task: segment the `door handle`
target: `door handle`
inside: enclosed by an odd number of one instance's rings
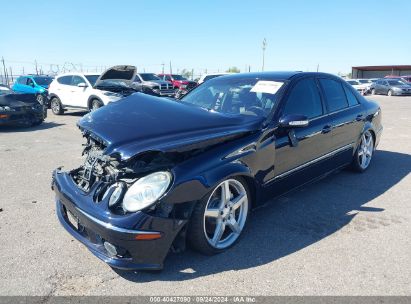
[[[324,134],[328,133],[332,131],[332,127],[331,125],[327,125],[323,127],[322,132]]]
[[[358,116],[357,114],[356,121],[362,121],[363,119],[363,114],[359,114]]]

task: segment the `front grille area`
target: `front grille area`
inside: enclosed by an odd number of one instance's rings
[[[161,84],[160,86],[160,90],[171,90],[173,89],[173,85],[171,84]]]

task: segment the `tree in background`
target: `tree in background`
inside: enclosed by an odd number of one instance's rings
[[[192,72],[185,69],[182,69],[181,71],[181,75],[186,78],[189,79],[192,77]]]
[[[239,73],[240,71],[240,69],[234,66],[232,67],[231,67],[225,72],[232,73]]]

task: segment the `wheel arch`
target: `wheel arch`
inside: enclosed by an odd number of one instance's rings
[[[104,106],[104,103],[101,98],[96,95],[90,95],[87,101],[87,107],[90,111],[91,107],[91,104],[93,100],[99,100]]]
[[[258,186],[250,168],[244,164],[239,162],[231,162],[224,165],[213,167],[215,168],[189,179],[176,180],[176,184],[169,195],[165,199],[166,202],[173,204],[178,204],[190,201],[200,201],[215,187],[224,180],[230,178],[240,178],[244,180],[250,192],[252,204],[255,205],[256,200],[258,200]],[[174,172],[177,174],[180,172]]]

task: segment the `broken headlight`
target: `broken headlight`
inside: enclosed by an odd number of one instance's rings
[[[0,106],[0,111],[15,111],[15,109],[11,108],[8,106]]]
[[[124,196],[123,203],[123,207],[126,211],[131,212],[135,212],[143,209],[153,204],[165,193],[169,186],[171,182],[172,177],[170,173],[165,171],[163,172],[157,172],[153,173],[141,178],[134,183],[128,190]]]

